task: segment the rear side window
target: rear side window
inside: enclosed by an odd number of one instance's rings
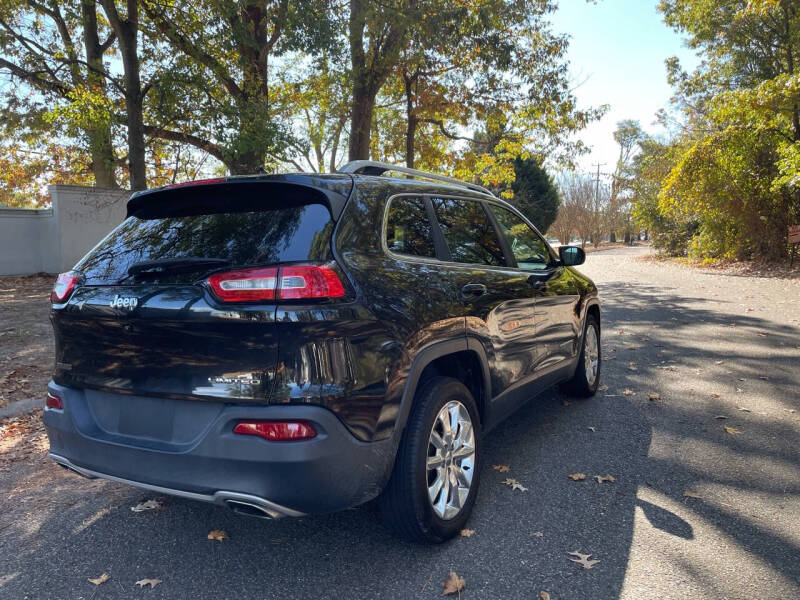
[[[501,266],[506,264],[497,234],[484,209],[481,202],[450,198],[432,198],[434,209],[443,235],[451,253],[452,260],[456,262]]]
[[[386,229],[386,243],[389,250],[395,253],[425,257],[435,257],[435,252],[430,221],[429,221],[424,202],[421,198],[409,197],[398,197],[391,200],[388,213]]]
[[[268,209],[253,210],[253,206],[238,205],[232,200],[209,214],[175,214],[175,210],[160,218],[151,211],[144,218],[137,216],[128,217],[115,231],[79,263],[76,269],[83,274],[86,284],[112,284],[128,280],[128,268],[138,262],[166,259],[207,258],[224,259],[232,267],[264,265],[290,261],[330,260],[330,238],[333,226],[328,208],[320,204],[307,204]],[[193,281],[201,274],[196,272],[168,278],[173,281]]]
[[[494,205],[490,205],[495,215],[501,231],[510,247],[519,268],[525,270],[537,270],[546,269],[550,262],[550,255],[545,242],[531,227],[511,211]]]

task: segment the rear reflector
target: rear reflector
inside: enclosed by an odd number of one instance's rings
[[[48,392],[46,396],[46,407],[50,409],[54,409],[63,410],[63,402],[62,398],[49,392]]]
[[[258,436],[271,441],[294,441],[314,438],[317,434],[313,426],[307,422],[301,421],[241,421],[232,429],[235,434]]]
[[[339,298],[345,296],[345,290],[336,272],[329,265],[288,265],[279,267],[249,269],[213,274],[206,281],[215,295],[224,302],[256,302],[273,300]]]
[[[78,275],[73,272],[66,272],[58,275],[51,293],[51,303],[58,304],[65,302],[69,297],[78,281]]]

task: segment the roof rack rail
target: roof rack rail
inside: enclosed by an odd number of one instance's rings
[[[352,174],[381,175],[388,171],[392,171],[411,175],[418,178],[445,182],[487,194],[491,196],[495,196],[490,190],[477,184],[467,183],[451,177],[446,176],[392,164],[368,160],[358,160],[349,162],[339,169],[338,172]]]

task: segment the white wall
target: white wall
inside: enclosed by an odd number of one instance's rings
[[[35,210],[0,208],[0,275],[22,275],[40,272],[57,273],[69,270],[89,250],[125,218],[126,202],[130,195],[129,191],[66,185],[53,185],[49,187],[53,209]]]

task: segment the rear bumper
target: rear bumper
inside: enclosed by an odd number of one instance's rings
[[[89,398],[83,390],[50,383],[49,390],[64,399],[64,410],[46,409],[43,418],[50,441],[50,456],[60,464],[87,477],[101,477],[162,493],[226,505],[247,513],[254,506],[265,516],[300,516],[304,514],[333,512],[363,503],[379,494],[389,477],[394,461],[394,447],[390,441],[364,442],[358,441],[331,411],[322,407],[302,405],[262,406],[222,404],[203,407],[205,421],[201,427],[191,423],[192,435],[188,438],[182,425],[197,403],[179,400],[158,399],[112,394]],[[302,419],[312,423],[319,434],[314,439],[295,442],[271,442],[255,437],[232,434],[233,426],[241,419]],[[147,424],[151,419],[159,437],[149,437]],[[142,407],[132,418],[129,406],[133,403]],[[125,411],[106,410],[116,403],[125,406]],[[166,417],[172,421],[165,427]],[[170,426],[177,430],[170,435]]]

